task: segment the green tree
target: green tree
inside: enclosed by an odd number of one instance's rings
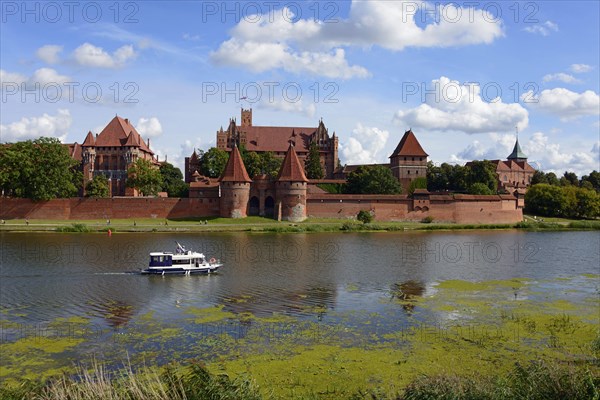
[[[268,152],[259,153],[261,169],[261,172],[267,175],[272,178],[277,177],[282,164],[283,160],[276,157],[273,152],[268,151]]]
[[[262,175],[262,159],[255,151],[249,152],[245,151],[242,155],[242,159],[243,159],[245,167],[249,176],[252,178],[258,175]]]
[[[410,195],[412,195],[416,189],[427,189],[427,179],[424,177],[420,177],[411,181],[409,186],[408,193]]]
[[[227,163],[229,156],[228,152],[217,148],[213,147],[203,154],[201,160],[200,167],[201,171],[199,171],[202,175],[213,178],[217,178],[221,176]]]
[[[167,192],[169,197],[187,197],[188,193],[188,186],[183,180],[183,175],[180,169],[167,162],[165,162],[160,165],[159,171],[162,177],[162,185],[161,190]]]
[[[127,186],[138,189],[144,196],[155,196],[161,190],[163,179],[159,169],[154,166],[149,160],[139,158],[128,168],[128,173]]]
[[[427,187],[429,191],[441,191],[466,192],[468,188],[467,178],[468,168],[464,166],[444,163],[437,167],[431,162],[429,162],[427,172]]]
[[[579,186],[579,180],[576,174],[572,172],[565,171],[563,177],[568,181],[570,185],[577,186]]]
[[[597,191],[600,191],[600,172],[594,170],[588,175],[584,175],[581,179],[580,185],[583,187],[583,183],[586,182],[590,183],[593,189]]]
[[[542,171],[538,170],[536,170],[532,176],[531,185],[539,184],[540,183],[549,184],[547,175]]]
[[[62,145],[58,139],[42,137],[37,139],[4,145],[0,153],[0,184],[5,195],[29,198],[35,200],[48,200],[59,197],[69,197],[76,196],[82,185],[82,176],[79,170],[80,163],[71,157],[66,146]]]
[[[489,188],[490,193],[496,193],[498,184],[496,172],[496,166],[491,162],[487,160],[481,161],[476,161],[471,162],[467,168],[466,177],[467,190],[471,193],[471,187],[476,183],[481,183]]]
[[[549,185],[558,186],[560,185],[560,182],[558,178],[554,172],[550,172],[546,174],[547,182]]]
[[[576,216],[583,218],[596,218],[600,217],[600,195],[597,191],[581,188],[576,191],[576,199],[577,203],[576,208]]]
[[[363,224],[367,224],[373,221],[373,216],[370,211],[362,210],[358,212],[357,216],[357,220],[363,223]]]
[[[495,193],[488,186],[481,182],[476,182],[470,186],[468,191],[470,194],[479,195],[491,195]]]
[[[345,188],[345,193],[356,194],[396,194],[401,193],[402,189],[400,184],[393,175],[390,169],[380,165],[374,166],[361,166],[351,173],[349,174]]]
[[[306,174],[308,179],[323,179],[325,175],[320,159],[320,155],[319,150],[317,144],[314,142],[310,144],[309,151],[308,155],[305,162],[305,166]]]
[[[567,199],[561,187],[547,184],[538,184],[530,187],[525,196],[525,206],[528,213],[551,217],[552,216],[563,216],[564,208],[567,204]]]
[[[86,188],[86,197],[103,198],[109,197],[109,183],[107,178],[103,175],[96,175],[92,180],[87,183]]]

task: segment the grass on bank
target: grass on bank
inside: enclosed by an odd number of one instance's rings
[[[137,219],[88,220],[9,220],[0,226],[0,230],[7,231],[53,231],[66,233],[107,232],[110,228],[112,232],[215,232],[241,231],[282,233],[293,232],[345,232],[368,231],[398,231],[415,230],[432,231],[436,230],[507,229],[519,229],[536,231],[545,230],[600,230],[600,220],[596,220],[540,219],[535,219],[530,216],[525,216],[525,221],[514,224],[461,224],[437,222],[433,220],[419,222],[403,221],[397,222],[389,221],[377,221],[365,224],[352,219],[311,218],[299,223],[279,222],[269,218],[254,216],[241,219],[237,219],[214,217],[203,217],[184,219],[155,219],[151,218]]]
[[[231,379],[225,374],[216,375],[209,372],[202,363],[192,362],[188,366],[169,365],[159,370],[147,368],[134,372],[129,368],[110,373],[99,364],[94,363],[91,371],[81,368],[76,376],[63,376],[45,383],[29,381],[23,381],[19,384],[11,386],[5,384],[0,387],[0,400],[52,400],[75,399],[106,400],[258,400],[271,398],[261,394],[257,385],[248,378]],[[575,365],[537,361],[524,365],[517,364],[507,373],[497,377],[485,376],[434,375],[418,377],[399,393],[383,393],[379,391],[359,390],[347,399],[352,400],[499,400],[509,399],[520,400],[581,400],[600,399],[600,376],[594,375],[587,368]],[[298,400],[319,399],[318,394],[292,398]]]

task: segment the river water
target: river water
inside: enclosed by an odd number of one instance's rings
[[[181,358],[194,356],[185,332],[198,331],[197,310],[214,309],[232,316],[246,315],[244,329],[248,329],[250,318],[291,317],[298,321],[315,321],[324,326],[362,326],[360,332],[366,335],[373,333],[364,320],[376,318],[379,334],[413,322],[414,309],[393,299],[426,296],[435,291],[437,283],[450,280],[479,281],[522,279],[552,283],[545,287],[550,292],[561,292],[561,280],[600,272],[600,235],[596,232],[465,231],[422,233],[342,233],[279,234],[239,233],[149,234],[121,233],[112,235],[88,234],[1,233],[0,295],[3,344],[10,344],[32,335],[49,336],[80,335],[84,340],[64,355],[73,362],[91,353],[120,358],[148,350],[141,343],[151,334],[169,327],[179,329],[173,339],[149,344],[160,359],[176,353]],[[149,251],[174,251],[176,241],[192,249],[220,259],[225,265],[218,274],[207,276],[147,276],[134,273],[147,266]],[[240,328],[230,323],[218,333],[240,334]],[[435,322],[436,315],[425,312],[418,315],[424,321]],[[70,325],[86,320],[87,328],[79,331]],[[582,295],[593,296],[596,289],[591,285]],[[211,320],[203,314],[204,330]],[[132,339],[128,341],[114,340],[125,335]]]

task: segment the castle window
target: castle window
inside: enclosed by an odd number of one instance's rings
[[[407,157],[404,157],[404,161],[408,160],[407,159]]]
[[[409,169],[407,173],[408,173],[409,176],[410,174],[410,170]]]
[[[415,161],[415,159],[416,158],[412,157],[412,161]]]

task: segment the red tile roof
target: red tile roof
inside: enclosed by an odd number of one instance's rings
[[[240,132],[245,132],[247,140],[245,147],[249,151],[261,151],[284,152],[288,149],[291,140],[300,152],[308,152],[310,144],[310,137],[318,129],[315,127],[288,127],[266,126],[241,126],[236,129]]]
[[[278,176],[277,181],[309,182],[304,172],[304,169],[297,156],[294,146],[290,144],[284,159]]]
[[[124,119],[116,115],[96,138],[95,146],[102,147],[112,147],[131,146],[131,144],[127,144],[130,135],[134,135],[130,142],[135,141],[142,150],[151,154],[154,154],[138,132],[128,119]]]
[[[139,138],[140,138],[139,135],[136,134],[132,132],[133,133],[130,133],[125,143],[124,142],[124,146],[135,147],[140,147]]]
[[[64,146],[67,146],[69,153],[70,156],[74,159],[78,161],[82,161],[82,147],[76,142],[72,144],[64,144]]]
[[[491,160],[491,162],[495,164],[497,168],[496,169],[497,172],[504,171],[502,172],[509,171],[536,171],[527,161],[521,161],[517,162],[512,160]],[[467,165],[471,165],[468,162]]]
[[[230,153],[228,161],[222,175],[220,179],[221,182],[245,182],[249,183],[252,182],[246,170],[239,150],[236,145]]]
[[[397,156],[414,156],[427,157],[428,155],[423,149],[411,129],[408,132],[407,130],[396,148],[390,158]]]
[[[83,144],[82,142],[82,146],[94,146],[95,144],[95,140],[94,136],[91,131],[89,131],[85,138]]]

